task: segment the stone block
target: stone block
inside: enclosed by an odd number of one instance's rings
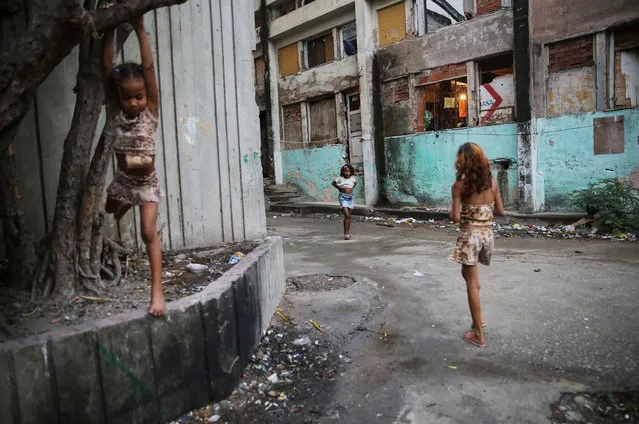
[[[238,327],[238,336],[240,359],[240,363],[242,368],[246,367],[255,348],[260,339],[261,333],[261,315],[257,271],[257,263],[255,262],[248,266],[242,276],[233,282],[235,302],[236,316]]]
[[[19,402],[20,416],[22,424],[57,423],[57,409],[54,405],[54,397],[52,393],[52,384],[50,372],[50,347],[44,339],[40,341],[28,344],[13,351],[13,356],[15,371],[15,381]]]
[[[216,286],[214,291],[205,293],[201,303],[207,352],[211,398],[215,401],[222,400],[231,395],[236,386],[239,382],[241,375],[234,294],[233,285],[229,283],[221,286]]]
[[[19,412],[17,400],[17,396],[14,385],[13,359],[9,351],[0,352],[0,417],[3,423],[10,424],[19,424]]]
[[[59,406],[59,414],[61,423],[90,423],[100,424],[105,422],[103,414],[102,391],[98,359],[96,335],[94,331],[79,331],[67,336],[53,338],[50,345],[54,367],[57,395]]]
[[[272,237],[267,241],[268,248],[261,259],[257,263],[258,283],[258,290],[260,302],[261,320],[261,328],[262,332],[266,331],[269,325],[273,314],[279,304],[286,287],[286,281],[284,270],[282,243],[280,237]]]
[[[101,322],[98,331],[98,338],[97,342],[102,380],[102,387],[106,417],[108,423],[142,423],[159,421],[158,404],[150,340],[147,322],[148,318],[142,313],[136,313]]]
[[[165,319],[155,319],[150,322],[152,347],[161,417],[162,421],[177,417],[183,412],[206,404],[209,399],[209,379],[206,360],[206,349],[205,336],[199,301],[185,300],[173,306],[167,313]]]

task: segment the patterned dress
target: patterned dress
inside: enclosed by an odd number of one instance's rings
[[[158,125],[158,120],[147,108],[134,118],[129,118],[121,111],[113,118],[112,125],[115,133],[114,150],[117,155],[122,155],[132,163],[147,163],[153,160],[156,151],[155,138]],[[146,175],[129,175],[118,167],[114,179],[107,189],[108,196],[116,200],[133,205],[139,205],[149,203],[158,203],[161,196],[160,184],[155,170]]]
[[[477,225],[477,228],[465,229],[461,229],[455,247],[449,257],[449,259],[460,264],[471,266],[479,264],[490,265],[494,244],[494,238],[492,226],[493,214],[493,205],[473,205],[463,203],[461,209],[461,224]]]

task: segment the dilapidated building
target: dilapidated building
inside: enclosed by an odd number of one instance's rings
[[[258,104],[261,111],[264,170],[277,183],[295,183],[308,198],[325,201],[335,197],[330,183],[343,163],[352,163],[360,175],[356,203],[447,206],[454,177],[454,156],[459,145],[467,141],[479,142],[490,159],[508,208],[530,211],[570,209],[569,193],[603,177],[637,177],[639,162],[639,5],[635,0],[588,1],[552,0],[542,3],[523,0],[255,0],[257,42],[254,53]]]

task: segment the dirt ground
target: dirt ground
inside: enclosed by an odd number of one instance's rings
[[[29,293],[19,292],[6,288],[6,265],[0,269],[0,308],[13,332],[13,337],[0,331],[0,342],[10,339],[41,333],[64,326],[76,325],[87,321],[101,319],[112,315],[148,307],[151,292],[149,263],[144,253],[138,252],[127,259],[123,258],[123,281],[117,286],[112,286],[101,296],[86,294],[76,296],[67,304],[57,304],[47,301],[31,302]],[[251,242],[223,245],[199,251],[165,255],[163,259],[163,290],[166,301],[170,302],[200,291],[213,282],[234,265],[228,263],[235,252],[250,253],[258,244]],[[198,274],[188,270],[188,264],[204,264],[208,269]]]

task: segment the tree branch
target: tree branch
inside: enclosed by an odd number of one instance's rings
[[[13,46],[0,55],[0,136],[13,123],[20,121],[28,110],[29,102],[38,87],[58,64],[86,37],[117,26],[151,10],[162,7],[185,3],[188,0],[129,0],[107,9],[99,9],[88,11],[76,0],[60,0],[55,8],[37,20],[39,24],[17,39]],[[3,139],[0,143],[0,152],[8,146]]]

